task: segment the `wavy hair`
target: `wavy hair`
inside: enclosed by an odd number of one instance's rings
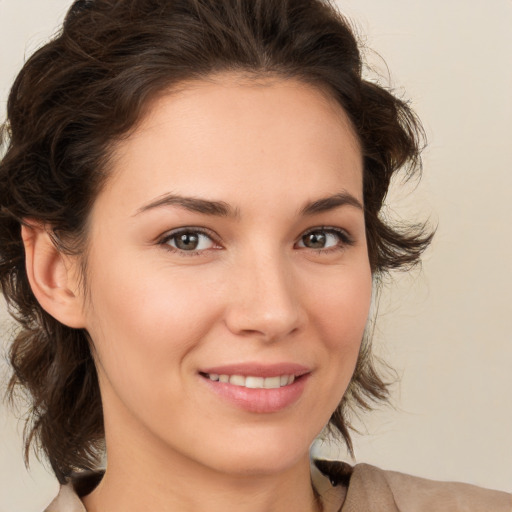
[[[0,287],[20,327],[8,353],[13,370],[7,394],[13,401],[21,390],[30,403],[25,430],[25,457],[27,464],[32,443],[48,459],[60,483],[74,471],[96,468],[103,453],[104,430],[100,389],[86,331],[65,326],[45,312],[35,298],[27,278],[20,226],[28,217],[46,225],[60,250],[84,256],[87,245],[87,222],[91,206],[108,177],[108,160],[114,143],[132,130],[152,98],[188,79],[202,79],[222,71],[241,71],[255,77],[274,76],[298,80],[327,90],[348,114],[361,145],[364,160],[363,189],[369,261],[375,281],[391,269],[407,269],[415,265],[433,236],[424,225],[391,226],[383,218],[381,210],[393,175],[403,168],[409,177],[421,171],[420,152],[424,141],[422,126],[408,104],[385,88],[364,78],[360,46],[349,23],[328,0],[85,0],[73,3],[58,34],[30,57],[15,80],[8,99],[7,118],[1,131],[5,153],[0,165]],[[349,389],[331,418],[329,429],[340,434],[351,451],[348,412],[351,407],[371,408],[372,403],[388,399],[388,385],[377,371],[369,338],[364,341]]]

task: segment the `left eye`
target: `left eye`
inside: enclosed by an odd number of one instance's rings
[[[346,237],[344,237],[342,233],[334,230],[318,229],[309,232],[302,236],[298,243],[298,247],[303,247],[311,249],[326,249],[339,246],[347,242]]]
[[[196,231],[182,231],[169,235],[164,241],[164,243],[175,249],[183,251],[199,251],[212,248],[215,244],[211,237],[203,233]]]

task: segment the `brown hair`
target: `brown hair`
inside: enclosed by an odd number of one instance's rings
[[[96,467],[103,452],[104,431],[100,391],[86,331],[64,326],[44,311],[33,295],[27,277],[20,228],[24,218],[37,219],[47,226],[60,250],[80,255],[86,246],[88,212],[107,176],[108,160],[113,144],[132,129],[148,103],[158,93],[189,79],[200,79],[221,71],[243,71],[258,76],[272,75],[299,80],[327,89],[349,115],[362,147],[364,162],[364,200],[369,259],[376,280],[390,269],[404,269],[415,264],[432,237],[422,226],[391,227],[379,215],[393,174],[403,167],[411,174],[420,171],[421,125],[407,104],[382,87],[362,78],[362,61],[356,39],[348,23],[327,0],[81,0],[71,6],[59,35],[40,49],[27,61],[14,83],[8,101],[8,117],[2,131],[6,152],[0,166],[0,284],[12,313],[21,325],[9,351],[13,372],[8,392],[12,401],[18,387],[26,392],[31,404],[25,432],[26,463],[32,441],[45,454],[61,483],[72,471]],[[370,407],[371,402],[388,398],[388,387],[376,371],[369,339],[364,342],[350,387],[330,421],[330,430],[340,433],[351,450],[347,412],[351,406]]]

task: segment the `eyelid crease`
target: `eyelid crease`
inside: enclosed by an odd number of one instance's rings
[[[214,232],[207,228],[195,226],[182,226],[184,227],[175,228],[167,231],[161,235],[157,237],[157,240],[162,240],[171,238],[178,235],[182,233],[200,233],[206,235],[214,240],[219,237],[217,237]]]

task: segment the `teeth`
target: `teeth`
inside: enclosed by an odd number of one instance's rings
[[[261,388],[265,387],[264,384],[265,379],[261,377],[252,377],[250,376],[245,378],[245,383],[241,384],[248,388]]]
[[[293,383],[295,379],[295,375],[284,375],[280,376],[263,378],[264,377],[232,375],[206,374],[209,379],[213,381],[217,381],[234,385],[255,389],[276,389]]]
[[[276,377],[269,377],[264,379],[263,387],[267,389],[275,389],[280,387],[280,382],[281,378],[278,376]]]
[[[229,379],[229,383],[233,385],[240,386],[245,386],[245,381],[246,381],[245,377],[237,375],[232,375]]]

